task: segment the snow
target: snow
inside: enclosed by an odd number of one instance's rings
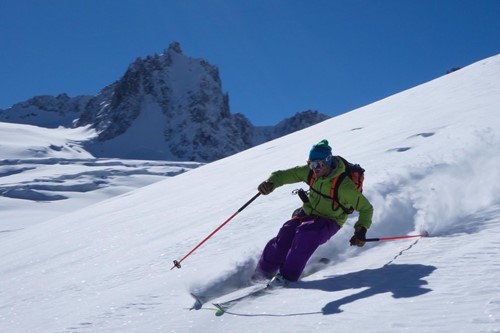
[[[128,130],[124,133],[111,140],[93,143],[93,150],[105,155],[106,151],[111,151],[118,156],[126,156],[129,158],[135,158],[144,159],[148,157],[151,159],[156,158],[160,159],[168,149],[164,139],[164,128],[165,116],[163,115],[160,107],[150,96],[146,95],[141,105],[141,110],[143,110],[132,124]]]
[[[42,222],[60,215],[121,194],[197,167],[201,163],[107,159],[97,159],[82,148],[82,144],[96,135],[95,131],[85,127],[70,129],[64,128],[50,129],[27,125],[0,123],[0,176],[2,180],[0,187],[0,202],[1,214],[0,231],[18,230],[30,225]]]
[[[500,243],[500,175],[497,171],[500,164],[500,56],[494,56],[430,82],[314,126],[206,165],[175,165],[192,169],[176,176],[158,175],[146,187],[141,177],[129,180],[129,190],[105,196],[97,190],[54,192],[67,198],[54,201],[0,197],[0,332],[244,332],[500,332],[500,260],[498,254]],[[341,231],[316,252],[306,270],[311,273],[292,286],[255,299],[241,302],[221,317],[216,317],[213,305],[206,305],[200,310],[188,310],[193,304],[189,291],[203,292],[220,286],[222,282],[235,283],[251,271],[262,248],[300,203],[290,191],[306,184],[287,185],[266,196],[260,196],[182,263],[182,268],[170,270],[173,260],[181,258],[255,195],[257,185],[275,170],[304,163],[311,145],[324,138],[328,139],[336,153],[366,168],[365,194],[375,207],[374,222],[367,237],[379,237],[429,232],[429,237],[405,240],[367,243],[363,248],[350,248],[348,242],[357,216],[352,217]],[[78,149],[78,133],[63,129],[51,130],[1,123],[2,132],[2,186],[22,186],[27,180],[34,160],[64,160],[68,164],[38,163],[33,179],[42,179],[76,187],[77,180],[59,175],[71,173],[68,168],[79,168],[89,180],[100,181],[102,169],[93,177],[91,171],[99,162]],[[142,170],[147,161],[114,160],[110,164],[127,165],[127,177],[134,168]],[[24,205],[37,205],[40,221],[28,223]],[[332,262],[319,270],[315,263],[321,258],[329,258]],[[36,148],[36,152],[15,152],[21,144]],[[109,181],[104,188],[111,192],[116,183]],[[15,133],[19,134],[16,140],[4,141]],[[68,206],[59,213],[62,201]],[[53,151],[51,145],[65,148]]]

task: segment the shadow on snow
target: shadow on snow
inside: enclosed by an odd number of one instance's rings
[[[315,311],[299,313],[283,313],[279,314],[267,313],[255,314],[245,313],[240,313],[229,311],[224,312],[231,315],[249,317],[286,317],[312,315],[316,315],[320,314],[327,315],[337,314],[343,312],[342,306],[375,296],[379,294],[390,293],[394,299],[418,297],[433,290],[425,287],[428,283],[424,278],[431,275],[436,268],[435,266],[416,264],[387,264],[382,267],[375,269],[368,269],[343,275],[327,277],[321,280],[307,281],[298,281],[286,289],[312,289],[321,290],[327,292],[335,292],[353,289],[363,289],[363,290],[333,301],[328,303],[319,311]]]
[[[380,268],[374,269],[368,269],[339,276],[328,277],[322,280],[308,281],[301,281],[291,288],[310,289],[316,289],[331,292],[353,289],[366,288],[359,292],[333,301],[325,305],[321,310],[322,314],[326,315],[338,313],[342,313],[341,306],[380,294],[391,292],[394,299],[415,297],[430,292],[431,289],[423,287],[428,284],[424,278],[430,275],[437,267],[418,264],[389,264]]]

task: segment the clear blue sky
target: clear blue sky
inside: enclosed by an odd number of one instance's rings
[[[219,67],[224,91],[229,93],[231,111],[244,113],[254,125],[271,125],[300,111],[311,109],[333,116],[373,102],[440,76],[453,67],[461,67],[500,53],[500,0],[227,0],[0,0],[0,110],[37,95],[67,93],[71,96],[96,93],[122,76],[130,63],[137,58],[164,51],[172,41],[179,41],[184,54],[205,60]]]

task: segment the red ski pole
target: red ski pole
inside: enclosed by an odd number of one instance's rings
[[[197,245],[188,253],[181,259],[179,260],[174,260],[174,266],[169,270],[171,270],[177,267],[177,268],[181,268],[181,263],[194,252],[200,247],[210,238],[217,232],[225,225],[230,221],[239,213],[243,210],[251,203],[261,194],[259,193],[258,193],[254,196],[225,221],[211,233]]]
[[[368,242],[383,241],[387,241],[396,240],[413,238],[420,237],[427,237],[428,235],[425,231],[424,233],[416,235],[398,236],[385,237],[375,238],[368,238],[364,241]]]

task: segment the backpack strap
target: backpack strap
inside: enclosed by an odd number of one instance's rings
[[[315,178],[314,174],[312,170],[310,170],[307,177],[307,182],[311,188],[315,180]]]
[[[331,196],[334,203],[335,203],[340,207],[341,207],[343,211],[347,214],[351,214],[353,211],[353,209],[348,208],[340,203],[338,195],[340,185],[344,180],[347,176],[347,175],[346,171],[332,180]]]
[[[308,175],[308,182],[311,190],[323,197],[332,201],[332,209],[335,210],[339,207],[347,214],[351,214],[353,210],[348,208],[344,206],[339,202],[338,191],[340,185],[347,176],[348,175],[344,172],[337,176],[333,178],[330,191],[330,197],[318,191],[313,188],[313,184],[315,180],[315,176],[311,170]]]

